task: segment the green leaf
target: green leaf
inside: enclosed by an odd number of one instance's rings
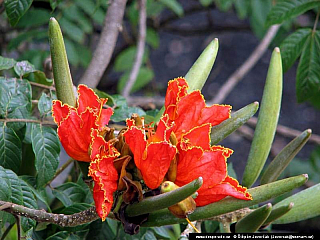
[[[0,166],[0,173],[1,179],[3,178],[5,180],[9,181],[10,190],[6,190],[9,191],[11,195],[9,199],[6,199],[6,201],[10,202],[30,208],[37,209],[38,207],[36,200],[30,190],[29,186],[12,171],[7,169],[5,169]],[[21,220],[21,224],[24,231],[26,231],[34,226],[35,226],[35,220],[29,219],[22,217]],[[0,194],[2,189],[0,187]],[[2,201],[3,199],[0,196],[0,198]],[[4,186],[8,186],[9,185],[4,185]]]
[[[302,14],[307,11],[316,7],[320,6],[320,2],[317,0],[283,0],[281,1],[277,1],[277,3],[271,10],[267,17],[267,19],[266,24],[269,26],[273,24],[279,24],[285,21]]]
[[[50,5],[53,11],[55,10],[55,8],[64,0],[50,0]]]
[[[13,68],[16,63],[17,62],[13,59],[9,58],[7,58],[0,56],[0,71],[3,70],[7,70]]]
[[[5,169],[1,166],[0,167],[0,199],[3,201],[10,201],[12,193],[12,190],[10,180],[7,174]]]
[[[15,26],[23,15],[24,15],[27,10],[28,10],[32,3],[32,0],[5,0],[4,3],[7,15],[8,18],[11,25],[11,26]]]
[[[29,118],[31,111],[31,96],[32,92],[30,83],[25,80],[14,79],[16,78],[5,79],[0,77],[0,115],[5,118],[21,118],[19,119]],[[8,122],[7,126],[12,128],[17,131],[18,130],[25,126],[25,122]]]
[[[64,34],[70,38],[72,40],[80,44],[83,44],[85,35],[84,31],[74,23],[68,20],[68,19],[64,17],[59,20],[59,21],[61,28]]]
[[[255,210],[244,217],[239,221],[236,223],[235,228],[235,232],[238,233],[253,233],[257,231],[262,225],[268,217],[270,214],[272,209],[272,205],[269,203]]]
[[[267,14],[271,8],[271,6],[272,6],[270,1],[260,0],[256,0],[258,1],[251,1],[251,9],[250,24],[252,29],[256,36],[260,38],[262,38],[265,34],[267,30],[267,28],[265,24],[267,16]]]
[[[26,41],[29,42],[33,40],[36,40],[47,39],[47,34],[48,36],[47,30],[35,29],[34,30],[30,30],[26,32],[19,33],[19,35],[12,39],[10,41],[8,45],[8,50],[10,51],[15,49],[18,48],[21,43]],[[37,51],[39,51],[38,49]]]
[[[63,204],[63,205],[67,207],[72,205],[75,203],[82,203],[86,195],[85,191],[83,190],[81,186],[75,183],[71,182],[67,182],[57,187],[52,191],[53,195],[57,197]]]
[[[312,30],[307,28],[303,28],[296,31],[290,35],[281,43],[280,47],[282,55],[283,71],[286,72],[293,65],[296,60],[300,55],[308,37],[312,34]]]
[[[115,239],[116,235],[118,232],[118,226],[116,221],[108,218],[103,223],[100,219],[95,221],[90,224],[87,240],[92,240],[92,237],[90,236],[95,236],[95,238],[96,240],[105,239]]]
[[[20,61],[19,63],[18,61],[14,67],[14,70],[17,75],[21,78],[22,76],[35,71],[35,68],[34,67],[30,62],[26,61]]]
[[[263,174],[260,181],[261,185],[264,184],[274,181],[279,177],[283,170],[287,167],[290,162],[302,148],[306,143],[310,137],[311,135],[311,131],[312,130],[308,129],[294,139],[284,148],[282,150],[274,159],[269,165]]]
[[[215,0],[215,2],[216,4],[219,9],[220,10],[224,12],[228,11],[232,6],[233,2],[233,0]]]
[[[51,236],[45,239],[48,240],[80,240],[80,237],[74,234],[67,231],[62,231],[58,232]]]
[[[135,82],[130,92],[132,93],[137,91],[144,87],[145,86],[154,78],[154,74],[153,70],[146,67],[141,67],[138,74]],[[129,78],[130,74],[130,72],[125,72],[121,77],[118,83],[118,84],[117,88],[118,92],[122,92]]]
[[[39,27],[43,25],[47,25],[48,24],[48,20],[51,16],[50,11],[47,10],[43,8],[30,8],[20,20],[16,26],[16,27],[23,28]]]
[[[314,217],[319,216],[320,214],[320,184],[317,184],[309,188],[289,197],[278,203],[274,207],[274,209],[284,206],[286,206],[291,203],[294,203],[294,207],[286,214],[280,218],[274,221],[275,224],[285,224],[300,221]]]
[[[97,8],[94,2],[95,1],[87,1],[79,0],[75,0],[75,4],[78,6],[88,15],[96,22],[102,25],[104,20],[105,13],[101,8]]]
[[[116,57],[114,66],[114,70],[118,72],[131,70],[134,60],[135,62],[136,50],[136,46],[132,46],[132,47],[127,48],[124,50]],[[143,58],[142,64],[146,62],[148,55],[148,51],[145,51]]]
[[[36,83],[39,83],[47,86],[51,86],[53,83],[53,79],[50,79],[46,78],[46,76],[44,72],[38,70],[34,71],[31,75],[33,75],[33,77]]]
[[[258,120],[250,150],[246,167],[243,176],[243,180],[242,184],[247,187],[250,187],[256,181],[266,161],[269,154],[274,137],[278,121],[280,111],[282,94],[282,69],[281,56],[279,48],[275,48],[271,57],[270,63],[266,80],[259,113]]]
[[[199,1],[202,6],[207,7],[214,2],[212,1],[214,0],[201,0]]]
[[[180,17],[182,17],[184,13],[184,10],[180,3],[176,0],[159,0],[159,2],[160,2],[169,9],[173,12]]]
[[[213,127],[212,126],[211,135],[211,142],[212,144],[216,144],[223,140],[224,139],[229,135],[240,127],[250,119],[257,111],[259,107],[259,103],[258,102],[254,102],[254,103],[248,105],[235,112],[232,113],[230,118],[224,121],[218,125]]]
[[[267,30],[266,24],[267,15],[272,6],[271,1],[261,0],[253,0],[255,1],[251,1],[251,13],[250,21],[251,27],[254,32],[258,37],[262,38]]]
[[[157,239],[153,232],[149,230],[148,229],[144,235],[143,235],[141,239],[146,240],[157,240]]]
[[[13,170],[14,172],[18,172],[19,169],[21,164],[22,158],[22,148],[20,139],[12,129],[7,127],[3,122],[0,122],[0,165],[5,168]]]
[[[38,104],[38,108],[41,116],[50,116],[51,114],[52,104],[52,100],[47,94],[43,92],[39,100]]]
[[[133,113],[137,113],[140,116],[145,115],[145,113],[141,108],[137,107],[120,106],[120,107],[115,108],[114,113],[111,117],[111,120],[115,122],[119,122],[124,121],[128,118],[130,118]]]
[[[69,19],[69,20],[74,22],[78,24],[85,33],[92,33],[93,29],[93,26],[90,20],[78,6],[74,4],[69,5],[63,8],[63,15]]]
[[[160,41],[159,35],[158,32],[151,28],[147,28],[146,42],[153,48],[156,49],[159,47]]]
[[[234,3],[235,8],[237,13],[238,18],[241,19],[245,19],[248,15],[250,4],[250,2],[246,0],[236,0]]]
[[[171,229],[169,229],[164,226],[162,227],[155,227],[151,229],[155,232],[154,233],[156,236],[157,237],[161,239],[171,239],[170,230]]]
[[[316,31],[316,32],[310,35],[306,41],[305,46],[303,49],[297,71],[296,82],[296,89],[297,99],[299,103],[300,103],[314,96],[318,93],[320,85],[320,31]]]
[[[36,161],[35,165],[37,170],[37,187],[39,188],[45,186],[53,177],[58,167],[59,161],[60,145],[58,137],[56,132],[52,128],[43,126],[38,124],[33,126],[32,132],[31,134],[33,151],[35,152]]]
[[[320,110],[320,91],[318,91],[315,95],[308,99],[308,102],[311,104],[313,104],[311,105],[319,110]]]

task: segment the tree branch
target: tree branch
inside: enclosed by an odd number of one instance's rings
[[[52,223],[58,225],[62,227],[71,227],[80,225],[91,222],[99,218],[99,216],[97,215],[95,207],[92,207],[84,211],[70,215],[59,214],[49,213],[43,210],[32,209],[16,204],[3,201],[0,201],[0,206],[1,210],[12,214],[16,216],[21,216],[36,220],[38,222],[47,222]]]
[[[270,43],[276,34],[280,26],[281,25],[274,25],[272,26],[271,26],[266,34],[260,43],[253,52],[247,60],[233,73],[219,90],[217,96],[214,97],[211,101],[207,103],[208,105],[217,104],[221,103],[229,94],[240,80],[247,74],[262,56],[264,54],[268,47]]]
[[[123,91],[122,94],[127,100],[129,96],[131,89],[135,82],[137,78],[142,62],[145,47],[146,29],[146,22],[147,18],[146,9],[146,0],[140,0],[139,3],[140,3],[139,18],[139,31],[138,36],[137,51],[134,64],[133,65],[129,78],[126,85],[125,86]]]
[[[103,74],[109,63],[113,53],[121,26],[123,18],[125,8],[127,0],[113,0],[109,6],[105,19],[104,24],[100,38],[97,46],[89,66],[86,70],[79,83],[85,84],[94,89],[98,84]]]

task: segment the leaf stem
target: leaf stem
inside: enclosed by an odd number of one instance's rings
[[[316,30],[318,23],[320,11],[320,8],[317,13],[313,28],[313,35],[316,31]]]

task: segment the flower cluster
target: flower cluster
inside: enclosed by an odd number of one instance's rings
[[[53,117],[58,126],[58,134],[62,144],[69,155],[76,160],[90,162],[89,174],[95,182],[93,193],[97,211],[102,220],[106,218],[113,205],[113,194],[118,189],[122,190],[126,184],[135,184],[139,190],[140,186],[139,177],[149,189],[157,189],[163,181],[168,180],[173,182],[178,186],[182,186],[201,176],[203,180],[203,185],[198,191],[198,196],[195,200],[197,206],[203,206],[220,200],[227,196],[231,196],[239,199],[248,200],[252,199],[245,187],[240,186],[237,180],[227,175],[227,159],[234,151],[220,146],[211,146],[210,141],[211,128],[230,117],[231,106],[225,105],[215,105],[207,107],[200,91],[194,91],[188,94],[188,84],[184,78],[177,78],[169,82],[165,99],[165,110],[158,124],[154,127],[146,126],[135,118],[127,119],[127,126],[116,139],[106,135],[110,130],[107,125],[112,114],[112,109],[103,107],[108,99],[100,99],[91,89],[81,84],[78,89],[78,95],[77,107],[71,107],[58,101],[53,102]],[[128,165],[133,166],[138,173],[134,176],[126,171]],[[128,164],[132,157],[134,164]]]

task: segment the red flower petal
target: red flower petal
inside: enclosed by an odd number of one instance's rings
[[[81,161],[90,162],[90,157],[88,151],[91,141],[91,129],[96,127],[96,116],[92,111],[88,109],[79,116],[76,111],[71,111],[69,116],[62,122],[58,129],[58,135],[62,144],[68,155],[76,160]]]
[[[53,102],[52,109],[52,115],[56,124],[59,126],[60,126],[61,122],[63,122],[64,119],[67,118],[70,113],[71,109],[75,109],[66,104],[62,104],[62,102],[58,100],[54,100]]]
[[[160,186],[170,166],[170,164],[176,153],[176,148],[170,144],[166,142],[155,142],[157,143],[152,143],[148,145],[140,162],[140,170],[144,180],[146,184],[150,189],[154,189]]]
[[[200,126],[196,127],[195,127],[188,132],[189,133],[184,134],[181,140],[181,147],[182,145],[185,150],[188,147],[196,146],[200,147],[204,150],[210,150],[210,140],[211,124],[207,123],[209,124],[204,124]]]
[[[142,130],[134,126],[132,126],[132,122],[131,120],[127,120],[128,130],[123,134],[125,138],[126,143],[128,144],[134,156],[134,160],[136,165],[140,170],[141,166],[141,162],[144,151],[146,148],[147,143],[145,139],[143,138],[145,137]]]
[[[169,124],[169,117],[167,114],[162,116],[157,127],[156,133],[149,138],[148,141],[149,142],[154,142],[169,141],[171,133],[173,130],[174,123],[171,123],[170,127]]]
[[[247,192],[246,193],[246,188],[239,186],[238,182],[234,179],[230,180],[228,176],[227,178],[227,182],[223,182],[220,184],[207,188],[200,188],[198,192],[198,197],[195,199],[197,206],[203,206],[220,200],[228,196],[231,196],[239,199],[246,200],[250,200],[252,199],[251,195]]]
[[[215,150],[207,151],[203,151],[201,148],[196,147],[183,150],[179,150],[179,157],[177,169],[177,177],[175,182],[178,186],[182,186],[201,176],[203,179],[203,184],[200,190],[207,188],[210,186],[221,183],[226,177],[227,173],[226,162],[226,158],[224,155],[224,151],[213,151]]]
[[[114,156],[109,157],[107,156],[102,156],[101,158],[97,158],[90,163],[89,171],[88,175],[92,177],[95,183],[93,191],[93,196],[95,203],[97,212],[100,218],[104,221],[108,215],[110,211],[113,204],[113,194],[117,189],[118,178],[118,174],[113,164]]]
[[[98,127],[99,125],[99,130],[101,130],[107,125],[108,125],[111,115],[112,117],[113,112],[112,108],[108,108],[106,109],[101,109],[101,110],[98,117],[97,122]]]
[[[91,159],[95,159],[96,157],[100,155],[103,156],[105,155],[116,156],[116,157],[120,155],[116,148],[114,147],[110,144],[106,142],[97,129],[93,129],[91,133],[91,143],[90,147],[91,151],[91,156],[90,154]]]
[[[187,95],[187,91],[188,87],[186,80],[183,78],[176,78],[176,79],[169,81],[165,99],[165,110],[164,114],[168,114],[170,119],[171,120],[175,120],[176,116],[176,108],[177,102],[179,102],[181,98]]]
[[[140,171],[146,184],[149,188],[154,189],[158,187],[161,183],[170,166],[170,164],[176,153],[176,148],[168,142],[169,140],[173,125],[169,126],[167,124],[168,120],[168,116],[161,117],[156,133],[150,136],[148,140],[145,139],[145,135],[142,129],[137,127],[133,126],[134,121],[128,119],[127,122],[128,130],[123,134],[126,142],[129,146],[134,156],[134,160],[137,167]]]
[[[78,104],[77,109],[78,113],[81,113],[85,111],[87,107],[91,108],[92,109],[100,109],[100,108],[104,103],[101,106],[101,101],[106,101],[103,99],[99,100],[101,99],[94,93],[94,91],[86,86],[87,85],[80,84],[78,87]]]
[[[200,117],[198,121],[198,124],[211,123],[213,127],[214,126],[219,124],[230,117],[231,108],[233,108],[229,105],[219,105],[215,104],[210,107],[206,107],[202,109]]]

